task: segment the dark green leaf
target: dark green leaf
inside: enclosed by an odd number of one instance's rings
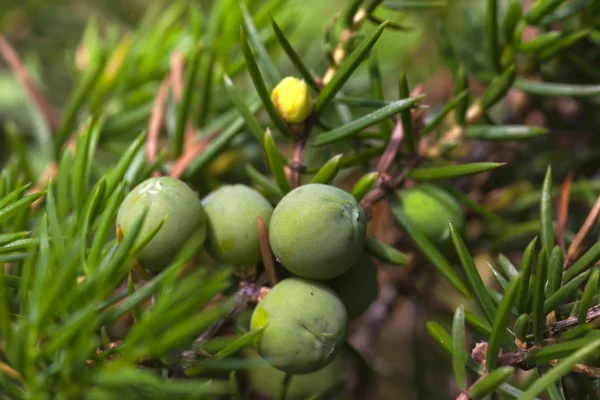
[[[557,96],[580,97],[588,97],[600,95],[600,85],[572,84],[563,83],[541,82],[526,80],[521,78],[516,80],[514,86],[519,89],[529,94],[544,96]]]
[[[409,176],[414,179],[421,181],[430,180],[437,180],[453,178],[473,175],[495,169],[504,165],[503,163],[483,162],[473,163],[459,165],[455,165],[443,167],[417,168],[414,169],[409,172]]]
[[[447,2],[444,0],[402,0],[398,1],[383,1],[383,7],[392,10],[396,11],[411,10],[427,10],[439,8],[443,8],[447,6]]]
[[[530,292],[529,288],[530,284],[530,279],[533,266],[534,257],[537,238],[534,238],[529,244],[524,252],[520,262],[519,269],[521,276],[521,281],[516,303],[519,314],[527,313],[527,305],[529,298]]]
[[[373,52],[370,56],[370,61],[369,72],[371,88],[371,97],[376,101],[384,102],[384,95],[382,79],[381,72],[378,64],[377,59]],[[384,138],[390,138],[392,131],[388,120],[384,120],[379,123],[380,131],[380,136]]]
[[[99,82],[99,78],[104,68],[104,60],[99,59],[94,63],[92,63],[90,69],[73,91],[68,101],[63,114],[63,118],[57,134],[57,138],[55,142],[55,153],[59,155],[63,145],[71,134],[77,117],[77,113],[85,101],[87,96],[92,92],[92,88]]]
[[[37,200],[44,196],[45,191],[35,193],[31,194],[2,208],[0,208],[0,224],[6,222],[10,218],[15,215],[19,212],[28,207]]]
[[[271,197],[275,199],[280,200],[284,195],[280,188],[269,179],[262,174],[251,165],[247,163],[246,167],[246,171],[248,175],[254,183],[260,187],[264,193]]]
[[[550,165],[546,171],[546,176],[544,179],[544,184],[542,187],[542,198],[540,202],[540,224],[542,228],[541,232],[542,242],[542,246],[546,248],[546,251],[552,251],[549,249],[554,249],[554,226],[552,220],[552,169]]]
[[[534,52],[534,53],[547,48],[552,45],[559,40],[562,35],[561,31],[548,31],[550,32],[545,32],[538,35],[534,38],[528,41],[520,43],[519,50],[523,52]]]
[[[281,161],[279,150],[277,148],[270,131],[268,129],[264,136],[264,144],[265,150],[270,168],[274,178],[277,184],[281,190],[284,194],[288,193],[291,189],[284,170],[284,166]]]
[[[520,125],[486,126],[488,125],[473,125],[468,127],[466,133],[469,138],[476,139],[493,141],[518,140],[527,139],[547,134],[548,130],[545,128],[532,126]]]
[[[527,353],[526,356],[526,361],[531,363],[540,364],[548,363],[553,360],[560,359],[565,357],[590,343],[598,340],[598,334],[581,338],[544,346]]]
[[[600,241],[598,241],[572,265],[565,271],[563,273],[563,282],[567,282],[571,280],[582,272],[587,270],[600,260]]]
[[[201,57],[204,54],[205,48],[200,44],[194,48],[186,73],[181,102],[177,106],[177,115],[174,135],[173,136],[173,148],[175,156],[180,157],[183,151],[185,130],[188,123],[191,102],[195,87],[194,85]]]
[[[545,0],[543,1],[537,1],[525,15],[525,18],[529,24],[534,25],[538,24],[544,17],[548,15],[561,4],[565,0]]]
[[[244,27],[253,46],[256,50],[257,56],[257,60],[265,74],[267,78],[268,83],[275,86],[282,78],[270,57],[259,35],[259,33],[245,3],[244,2],[240,2],[244,23]]]
[[[464,310],[461,306],[455,310],[452,327],[452,359],[454,376],[459,389],[463,390],[467,387],[466,369],[466,365],[468,357],[467,353],[465,351],[465,341]]]
[[[249,46],[244,30],[240,29],[241,48],[245,59],[248,71],[264,107],[275,126],[285,135],[291,137],[292,134],[287,125],[281,118],[278,112],[273,104],[268,90],[257,64],[253,54]]]
[[[142,133],[131,143],[115,167],[106,175],[106,188],[104,201],[107,201],[115,189],[123,180],[127,171],[132,164],[134,159],[142,147],[146,138],[146,134]]]
[[[264,326],[254,330],[250,331],[238,338],[216,354],[214,357],[218,359],[222,359],[230,356],[236,353],[240,350],[244,348],[253,346],[254,342],[261,336],[266,326]]]
[[[525,342],[529,331],[530,322],[530,318],[528,314],[521,314],[517,319],[515,323],[515,327],[514,329],[516,338],[518,338],[521,342]]]
[[[564,301],[586,280],[589,275],[590,271],[587,270],[566,283],[558,290],[551,296],[547,298],[544,304],[544,313],[547,314],[554,310],[554,309]]]
[[[505,366],[497,369],[486,376],[481,380],[475,383],[469,390],[469,399],[478,400],[482,399],[496,390],[504,383],[512,377],[515,371],[515,368],[511,366]]]
[[[372,125],[376,124],[405,109],[408,109],[414,105],[422,96],[405,99],[393,102],[388,105],[349,123],[340,127],[316,136],[313,141],[313,145],[318,146],[332,143],[349,137]]]
[[[543,50],[536,54],[539,61],[546,61],[559,54],[565,50],[571,48],[578,42],[584,38],[589,34],[589,30],[582,30],[574,32],[567,34],[562,34],[560,39],[552,45],[548,46]]]
[[[351,193],[359,203],[363,199],[366,194],[371,190],[378,177],[378,172],[372,172],[367,174],[366,174],[361,178],[356,183],[352,189]]]
[[[596,297],[598,293],[598,285],[600,270],[594,268],[587,283],[579,304],[578,321],[579,325],[586,323],[588,309],[593,305],[595,300],[594,297]]]
[[[517,276],[511,279],[503,294],[503,298],[498,308],[493,325],[491,336],[489,340],[486,361],[486,366],[490,371],[496,368],[500,346],[504,342],[506,333],[506,328],[510,314],[516,298],[517,291],[519,287],[520,278]]]
[[[550,257],[548,268],[548,283],[546,289],[546,298],[551,296],[560,288],[562,280],[563,269],[564,259],[562,250],[560,246],[556,245],[553,250]]]
[[[516,74],[514,65],[511,65],[499,76],[493,80],[482,96],[481,101],[483,108],[487,110],[499,101],[509,90],[515,81]]]
[[[440,124],[445,118],[454,108],[459,107],[462,102],[466,99],[468,102],[468,91],[466,90],[454,96],[455,97],[445,104],[441,111],[436,114],[432,121],[423,128],[420,133],[422,137],[423,136],[431,132],[440,125]]]
[[[373,238],[368,237],[365,246],[365,251],[377,258],[391,264],[398,265],[404,265],[408,264],[409,260],[406,256],[394,248],[383,243]]]
[[[258,120],[243,99],[227,74],[223,75],[224,84],[227,93],[240,114],[244,119],[251,133],[254,135],[261,145],[263,144],[264,136],[264,132]]]
[[[514,34],[517,26],[522,18],[522,8],[520,0],[510,0],[504,23],[504,40],[509,43],[513,41]]]
[[[486,24],[487,34],[487,38],[492,64],[496,69],[496,70],[500,70],[500,44],[498,36],[498,0],[487,0],[487,19]]]
[[[546,254],[546,249],[544,246],[539,255],[536,270],[534,276],[534,286],[532,316],[533,331],[536,341],[540,344],[544,339],[545,324],[544,301],[545,300],[544,291],[546,282],[548,258]]]
[[[496,309],[477,269],[462,239],[451,223],[449,223],[450,233],[453,243],[469,282],[478,304],[489,322],[493,324],[496,313]]]
[[[465,319],[468,324],[474,329],[487,337],[491,336],[492,328],[490,324],[483,318],[472,312],[465,310]]]
[[[291,45],[280,28],[276,23],[274,19],[270,15],[271,24],[274,31],[276,37],[284,51],[288,56],[293,65],[311,88],[318,92],[320,91],[320,88],[314,79],[313,75],[309,71],[305,65],[301,58]]]
[[[456,82],[455,87],[456,96],[458,96],[462,93],[467,93],[459,103],[456,108],[455,115],[455,120],[457,124],[461,126],[465,124],[465,120],[466,114],[469,104],[468,90],[469,88],[468,76],[465,67],[461,64],[456,72],[455,79]]]
[[[514,265],[512,263],[505,255],[499,253],[498,258],[498,262],[504,272],[505,275],[509,280],[518,275],[518,271]]]
[[[311,183],[330,184],[336,176],[339,171],[340,167],[340,161],[342,157],[342,153],[333,157],[324,164],[319,170],[316,175],[312,178]]]

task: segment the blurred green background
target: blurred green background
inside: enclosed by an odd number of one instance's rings
[[[72,87],[74,49],[80,41],[86,22],[93,16],[103,23],[117,24],[123,32],[132,31],[150,7],[161,3],[167,5],[169,1],[135,0],[5,0],[0,2],[0,32],[7,37],[26,61],[32,73],[40,79],[48,97],[57,105],[63,104]],[[412,82],[420,81],[431,75],[440,65],[436,50],[433,45],[435,21],[444,21],[457,39],[469,37],[471,46],[467,51],[474,52],[481,43],[476,32],[468,31],[470,24],[464,24],[465,20],[478,18],[485,2],[474,0],[454,0],[448,2],[448,6],[434,12],[412,11],[403,13],[380,10],[375,13],[381,19],[389,18],[411,28],[407,31],[401,32],[388,30],[375,48],[389,90],[395,91],[398,72],[402,69],[406,69]],[[291,32],[290,39],[300,52],[315,65],[314,60],[320,62],[315,67],[316,72],[324,72],[326,64],[321,47],[321,40],[331,17],[340,12],[348,0],[284,0],[280,9],[272,12],[276,18],[279,12],[293,13],[294,25]],[[0,77],[0,110],[5,108],[7,104],[14,103],[19,94],[17,87],[8,86],[11,79],[2,73]],[[204,9],[211,8],[212,0],[190,1]],[[368,22],[365,29],[373,29],[374,24]],[[360,79],[356,79],[351,85],[360,85]]]

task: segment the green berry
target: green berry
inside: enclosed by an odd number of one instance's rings
[[[444,244],[450,242],[450,234],[448,222],[451,222],[458,231],[462,230],[465,224],[464,215],[459,204],[456,199],[443,190],[436,186],[429,184],[420,184],[399,194],[402,203],[402,207],[411,224],[418,228],[427,238],[435,244]]]
[[[323,393],[330,389],[344,378],[345,366],[348,356],[345,352],[342,352],[335,357],[331,363],[315,372],[307,374],[293,376],[286,394],[286,399],[291,400],[304,400]],[[286,374],[278,369],[266,365],[248,369],[249,384],[254,391],[268,398],[277,398]],[[255,351],[249,349],[244,351],[244,354],[247,359],[253,359],[256,355]]]
[[[251,329],[255,330],[266,326],[256,345],[259,354],[271,365],[283,371],[293,374],[305,374],[317,371],[330,363],[341,348],[346,338],[348,319],[345,307],[334,291],[322,283],[299,278],[288,278],[275,285],[259,303],[254,310],[251,321]]]
[[[369,255],[363,254],[355,265],[347,272],[331,280],[326,282],[336,293],[342,301],[346,308],[349,318],[353,319],[358,317],[366,311],[376,298],[378,294],[377,267]]]
[[[141,266],[152,272],[157,273],[169,265],[186,242],[188,238],[194,234],[200,234],[203,241],[206,233],[206,217],[200,200],[194,191],[182,181],[168,177],[160,177],[158,178],[151,178],[139,184],[127,195],[120,207],[117,216],[117,224],[122,234],[125,238],[129,229],[137,220],[143,210],[147,209],[148,213],[136,241],[144,240],[163,219],[164,224],[152,239],[136,257]]]
[[[249,266],[257,263],[261,260],[260,244],[258,230],[258,218],[259,216],[267,227],[270,221],[273,208],[267,199],[255,190],[243,185],[225,185],[209,194],[202,201],[208,220],[208,232],[207,243],[209,252],[216,260],[241,266]]]
[[[289,272],[305,278],[322,280],[334,278],[349,270],[362,254],[366,238],[366,219],[363,211],[353,196],[343,190],[329,185],[317,184],[307,184],[294,189],[283,198],[274,210],[269,229],[270,245],[275,255]]]

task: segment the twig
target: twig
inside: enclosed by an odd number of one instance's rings
[[[20,59],[17,53],[4,36],[0,34],[0,54],[9,66],[15,75],[17,79],[29,96],[32,101],[44,116],[45,120],[53,131],[57,131],[60,123],[58,116],[52,108],[40,90],[38,89],[30,75]]]
[[[564,320],[556,322],[550,325],[550,330],[553,336],[557,336],[563,331],[578,325],[578,316],[573,316]],[[596,305],[589,308],[587,312],[586,318],[586,322],[594,321],[594,325],[600,325],[600,320],[596,320],[600,315],[600,305]]]
[[[0,362],[0,372],[8,376],[13,379],[20,381],[22,380],[22,377],[19,372],[14,369],[7,364],[1,361]]]
[[[564,253],[565,249],[565,230],[568,213],[569,205],[569,201],[572,181],[573,179],[573,173],[569,172],[563,183],[557,206],[557,223],[556,232],[557,240]]]
[[[600,195],[596,201],[592,209],[589,213],[584,223],[578,232],[575,238],[571,244],[568,249],[567,256],[565,260],[564,269],[568,269],[571,264],[579,255],[583,249],[582,250],[582,245],[585,240],[591,232],[595,226],[597,221],[600,214]]]
[[[293,155],[292,160],[290,166],[290,184],[292,189],[300,186],[301,180],[301,173],[304,168],[304,153],[306,140],[303,138],[296,138],[294,141],[293,151]]]
[[[268,235],[268,229],[265,225],[262,219],[258,216],[257,220],[259,236],[262,259],[266,274],[267,280],[272,287],[277,283],[277,279],[274,260],[269,244]]]
[[[164,110],[168,98],[170,82],[169,78],[165,78],[160,85],[152,110],[148,126],[148,132],[146,144],[146,155],[148,163],[152,163],[156,160],[158,149],[158,142],[161,128],[164,118]],[[160,175],[159,171],[154,171],[152,175],[157,176]]]
[[[389,169],[391,165],[399,150],[400,145],[404,137],[404,133],[403,128],[401,121],[397,121],[396,123],[390,139],[386,148],[380,159],[376,169],[379,174],[386,173]]]

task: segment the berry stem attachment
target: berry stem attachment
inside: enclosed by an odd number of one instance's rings
[[[262,219],[258,216],[257,221],[262,259],[266,274],[267,280],[272,287],[277,283],[277,279],[274,260],[269,244],[268,237],[268,229],[265,225]]]
[[[292,189],[300,186],[301,177],[301,173],[304,168],[304,151],[306,142],[304,138],[296,138],[294,142],[293,157],[290,166],[290,182]]]

